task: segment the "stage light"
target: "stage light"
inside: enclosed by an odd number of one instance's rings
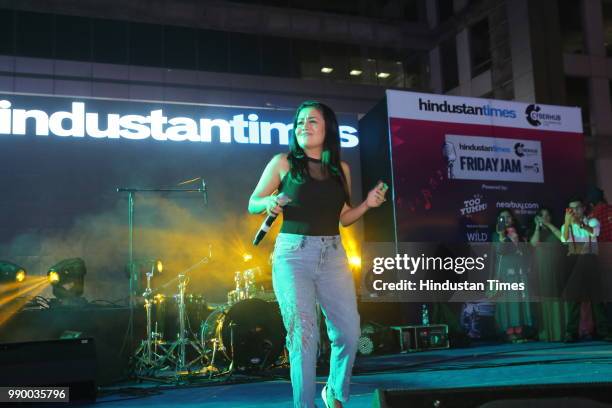
[[[329,73],[333,72],[334,69],[331,67],[322,67],[321,70],[321,72],[325,74],[329,74]]]
[[[389,77],[390,75],[390,73],[385,72],[381,72],[377,74],[377,78],[378,77],[382,79],[385,79]]]
[[[246,262],[247,262],[253,259],[253,255],[249,253],[244,253],[243,256],[243,261]]]
[[[25,281],[26,273],[25,269],[18,265],[11,262],[5,261],[0,261],[0,283],[21,282]]]
[[[356,255],[355,255],[349,257],[349,263],[352,268],[357,268],[361,267],[361,257]]]
[[[156,260],[155,263],[155,268],[158,274],[163,272],[163,264],[161,260]]]
[[[354,69],[349,72],[349,74],[352,76],[358,76],[362,74],[363,72],[362,70]]]
[[[47,275],[49,280],[52,284],[53,295],[60,300],[73,299],[81,297],[84,290],[84,277],[86,273],[86,269],[84,261],[80,258],[72,258],[63,260],[49,268]]]
[[[51,284],[58,283],[60,278],[58,273],[54,271],[50,271],[49,273],[48,271],[48,279]]]

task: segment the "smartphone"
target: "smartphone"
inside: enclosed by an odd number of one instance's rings
[[[500,231],[505,229],[506,225],[506,223],[504,217],[499,217],[498,219],[497,226],[497,230]]]

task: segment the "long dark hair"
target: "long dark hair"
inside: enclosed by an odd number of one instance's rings
[[[299,182],[303,182],[305,178],[309,176],[308,169],[308,159],[304,151],[299,145],[295,136],[295,130],[300,112],[306,108],[315,108],[322,114],[325,124],[325,136],[323,144],[323,149],[321,157],[321,170],[324,175],[329,175],[338,181],[342,186],[345,193],[345,202],[350,205],[350,200],[346,178],[341,166],[340,151],[340,135],[338,123],[336,115],[330,107],[320,102],[314,101],[305,101],[297,108],[293,122],[293,128],[290,138],[290,151],[287,157],[290,165],[290,176],[295,180]]]

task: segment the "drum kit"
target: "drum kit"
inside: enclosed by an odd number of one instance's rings
[[[259,283],[262,273],[258,267],[235,273],[235,289],[228,292],[228,302],[211,307],[201,295],[185,294],[189,281],[187,272],[194,267],[180,273],[170,283],[177,283],[178,294],[169,297],[162,295],[159,289],[153,289],[150,283],[157,268],[153,267],[146,274],[146,288],[142,296],[146,317],[146,336],[141,342],[134,355],[134,368],[137,376],[148,378],[179,378],[184,375],[213,377],[232,373],[261,371],[286,362],[284,350],[285,333],[278,305],[271,291],[265,291]]]

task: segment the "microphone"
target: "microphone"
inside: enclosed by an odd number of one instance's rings
[[[277,217],[277,215],[273,214],[272,215],[268,215],[264,221],[261,225],[253,241],[253,245],[258,245],[260,241],[264,238],[266,234]],[[277,197],[278,203],[282,208],[292,200],[289,197],[283,193],[280,193]]]

